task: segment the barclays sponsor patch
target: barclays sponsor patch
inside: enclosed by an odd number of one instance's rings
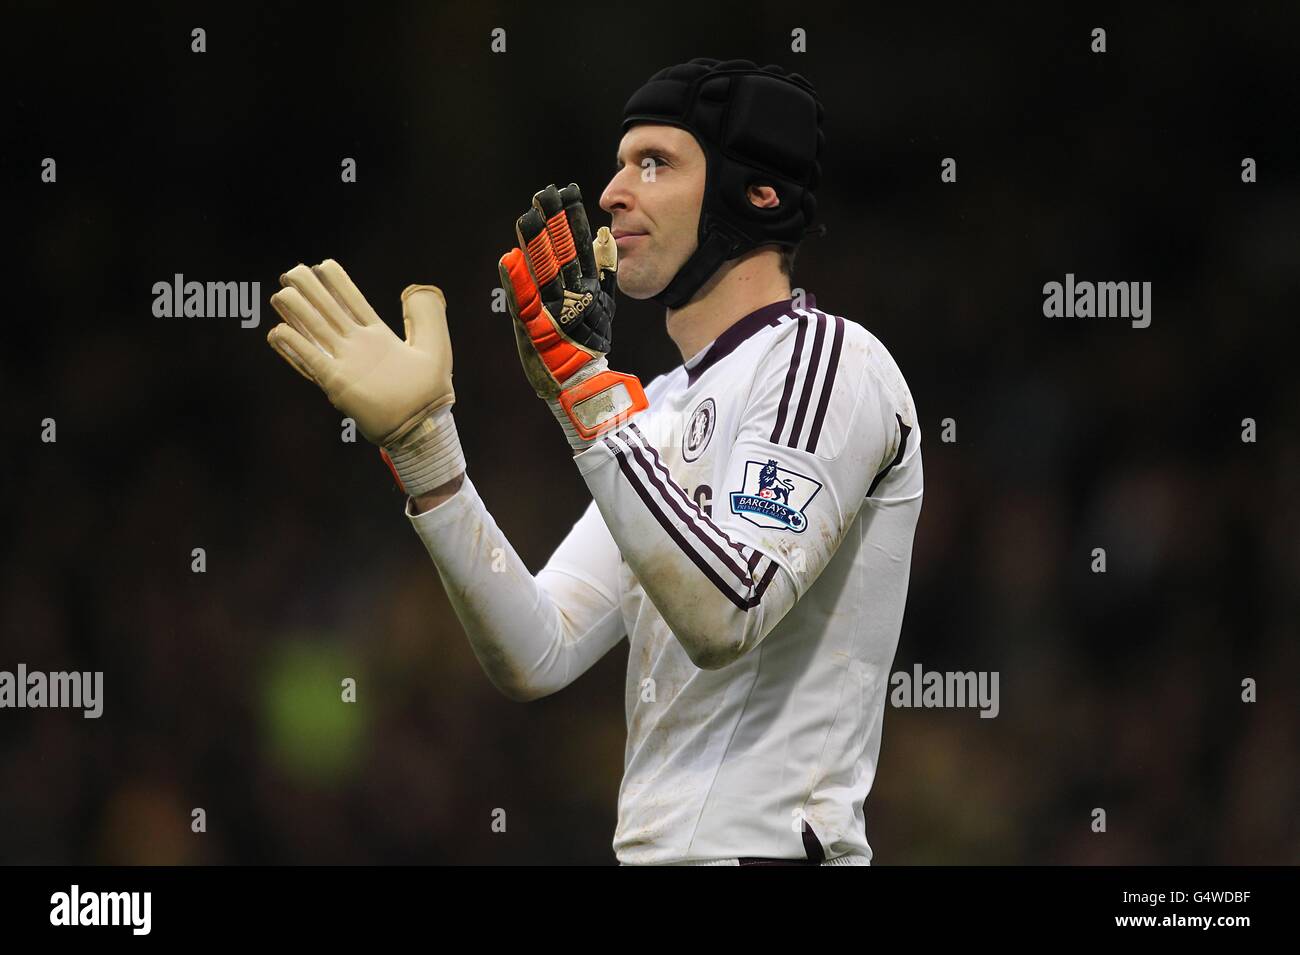
[[[772,458],[765,462],[747,461],[742,490],[730,492],[731,511],[758,526],[802,532],[806,529],[807,521],[804,510],[822,488],[822,484],[806,476],[782,467]]]

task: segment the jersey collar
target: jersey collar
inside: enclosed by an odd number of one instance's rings
[[[780,324],[780,319],[791,313],[794,307],[794,298],[763,306],[739,319],[720,334],[711,344],[684,363],[690,388],[706,370],[736,349],[744,341],[764,328]],[[816,308],[816,299],[812,293],[804,293],[804,308]]]

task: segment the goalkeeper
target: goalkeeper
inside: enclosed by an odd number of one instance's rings
[[[616,173],[599,201],[612,222],[593,237],[578,185],[540,190],[515,225],[516,244],[498,263],[524,372],[559,424],[593,501],[537,575],[529,571],[496,525],[466,472],[453,415],[452,362],[444,295],[433,285],[411,285],[401,294],[406,340],[394,336],[337,262],[291,268],[271,302],[284,321],[268,335],[272,346],[378,445],[406,493],[408,517],[428,550],[477,657],[491,681],[512,700],[533,700],[566,687],[626,635],[630,644],[625,707],[628,735],[613,849],[622,864],[866,864],[871,858],[862,811],[877,761],[888,678],[899,635],[923,482],[916,411],[902,373],[880,341],[864,327],[818,308],[814,296],[790,288],[792,255],[814,220],[823,140],[821,105],[807,80],[770,65],[699,59],[658,73],[627,102]],[[616,291],[661,304],[684,363],[646,386],[608,365]]]

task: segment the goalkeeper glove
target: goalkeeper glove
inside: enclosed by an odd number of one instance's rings
[[[406,339],[399,339],[382,321],[337,261],[328,259],[311,269],[301,263],[280,277],[283,288],[271,296],[271,304],[284,321],[270,330],[267,341],[288,363],[323,390],[336,409],[353,418],[364,436],[379,447],[404,492],[418,496],[441,486],[464,471],[465,463],[450,410],[455,398],[452,386],[452,354],[446,320],[446,305],[442,290],[430,285],[410,285],[401,293]]]
[[[576,453],[590,446],[600,434],[616,427],[648,405],[640,383],[636,376],[610,371],[605,356],[609,352],[617,282],[617,247],[607,227],[601,227],[594,243],[578,185],[572,184],[559,191],[553,184],[534,195],[532,207],[515,224],[519,245],[499,260],[499,271],[511,315],[521,362],[537,395],[547,401]]]

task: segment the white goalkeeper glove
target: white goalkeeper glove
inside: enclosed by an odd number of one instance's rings
[[[452,386],[452,354],[446,320],[446,303],[442,291],[433,285],[410,285],[401,293],[406,340],[399,339],[382,321],[337,261],[327,259],[311,269],[301,263],[280,277],[283,287],[269,301],[284,321],[270,330],[267,341],[288,363],[323,390],[335,408],[354,419],[365,438],[378,445],[404,491],[414,497],[433,490],[464,472],[465,464],[451,411],[455,398]]]

